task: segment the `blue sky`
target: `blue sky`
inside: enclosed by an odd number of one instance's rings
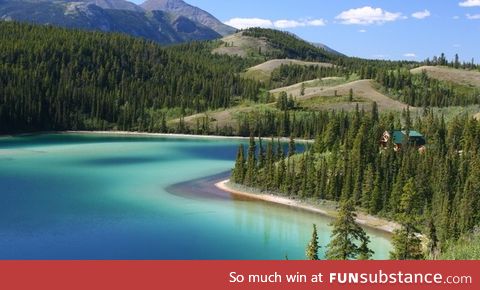
[[[259,26],[272,27],[292,32],[309,41],[323,43],[347,55],[368,58],[403,59],[421,60],[444,52],[451,60],[457,52],[461,59],[469,61],[474,57],[476,63],[480,63],[480,0],[390,0],[386,1],[364,0],[338,0],[332,1],[310,0],[281,1],[275,0],[185,0],[190,4],[201,8],[211,13],[222,21],[236,27]],[[132,2],[142,2],[142,0],[136,0]]]

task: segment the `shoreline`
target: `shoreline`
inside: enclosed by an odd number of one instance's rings
[[[69,130],[65,131],[55,131],[37,132],[16,134],[4,135],[0,135],[0,137],[6,137],[27,136],[37,134],[73,134],[100,135],[109,136],[107,135],[116,136],[148,137],[178,138],[188,139],[221,140],[249,140],[249,137],[235,136],[209,135],[182,134],[172,133],[154,133],[134,131],[84,131],[82,130],[78,131]],[[295,142],[304,143],[313,143],[315,140],[307,139],[299,139],[295,138]],[[274,141],[279,140],[282,142],[288,142],[290,139],[287,137],[274,138]],[[272,137],[262,137],[263,140],[270,140]],[[256,136],[255,139],[259,139]]]
[[[337,210],[331,210],[325,207],[323,208],[318,205],[311,205],[304,202],[285,197],[273,195],[274,194],[256,194],[241,190],[234,189],[228,186],[230,180],[228,179],[216,183],[215,187],[226,192],[239,196],[255,200],[259,200],[286,206],[311,212],[336,219]],[[400,226],[397,223],[393,222],[369,215],[357,211],[357,217],[356,222],[361,225],[372,229],[381,231],[389,234],[393,234],[394,230]]]

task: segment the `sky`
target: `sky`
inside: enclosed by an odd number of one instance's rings
[[[480,0],[390,0],[386,1],[364,0],[337,0],[333,1],[309,0],[186,0],[186,2],[209,12],[221,21],[237,28],[255,27],[259,26],[291,31],[309,42],[319,42],[347,55],[365,58],[421,60],[445,53],[448,59],[453,59],[455,54],[459,54],[461,61],[471,61],[473,57],[476,63],[480,63]],[[143,0],[131,0],[138,3]]]

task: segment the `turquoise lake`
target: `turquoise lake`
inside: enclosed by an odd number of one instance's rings
[[[0,137],[0,259],[160,259],[164,260],[229,259],[280,260],[305,258],[305,247],[311,236],[312,224],[317,224],[319,231],[319,241],[322,246],[328,244],[331,232],[329,218],[300,210],[259,201],[240,200],[213,187],[214,182],[227,178],[229,170],[233,167],[239,140],[217,140],[147,137],[84,135],[57,135],[53,134],[16,137]],[[366,229],[372,240],[371,247],[375,252],[375,259],[387,259],[391,246],[387,235],[381,232]]]

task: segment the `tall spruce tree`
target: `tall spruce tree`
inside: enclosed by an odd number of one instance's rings
[[[357,259],[360,260],[370,260],[374,254],[374,250],[373,252],[368,246],[370,242],[370,238],[368,235],[364,235],[361,239],[361,243],[358,249],[358,254]]]
[[[400,229],[395,230],[392,239],[392,244],[394,249],[390,253],[390,259],[395,260],[419,260],[424,259],[424,255],[422,250],[421,239],[417,236],[418,231],[415,226],[411,223],[402,224]]]
[[[255,186],[256,180],[257,159],[256,156],[256,145],[255,140],[253,136],[250,136],[249,146],[248,151],[246,166],[246,172],[244,181],[245,185],[250,186]]]
[[[288,157],[290,157],[296,154],[296,147],[295,140],[293,135],[290,136],[290,137],[288,149]]]
[[[415,211],[417,192],[415,188],[415,182],[413,178],[409,178],[403,188],[403,191],[400,199],[399,206],[400,213],[399,213],[397,218],[400,222],[401,228],[394,231],[392,242],[394,248],[390,255],[391,259],[400,260],[416,260],[423,259],[424,255],[422,249],[421,240],[418,235],[419,231],[415,225],[416,221]]]
[[[235,161],[235,166],[232,173],[232,181],[236,183],[241,184],[244,182],[245,174],[245,163],[244,152],[244,148],[243,144],[240,144],[237,152],[236,163]]]
[[[340,207],[336,221],[332,223],[333,229],[332,234],[332,238],[327,248],[326,257],[329,260],[348,260],[355,259],[360,257],[364,259],[370,257],[371,252],[368,248],[369,239],[364,231],[355,221],[356,217],[355,210],[352,200],[341,202]],[[356,244],[359,242],[363,244],[360,247]]]
[[[310,241],[307,246],[306,250],[306,254],[307,260],[319,260],[318,252],[319,252],[320,247],[318,241],[317,227],[314,223],[313,228],[312,237]]]

